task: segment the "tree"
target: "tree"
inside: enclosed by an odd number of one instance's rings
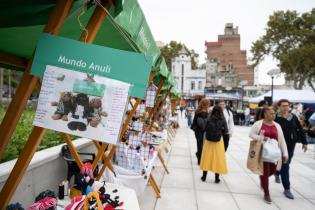
[[[285,73],[287,78],[294,81],[294,87],[297,89],[302,89],[306,82],[315,90],[313,83],[315,76],[315,64],[314,60],[315,56],[315,7],[312,11],[304,13],[300,15],[295,11],[277,11],[269,17],[265,34],[252,44],[251,51],[253,55],[252,59],[254,66],[258,65],[263,60],[266,55],[271,55],[279,61],[279,65],[281,72]]]
[[[171,43],[167,44],[160,49],[161,50],[161,54],[164,58],[169,69],[170,71],[171,69],[171,63],[172,59],[176,57],[179,51],[183,48],[185,48],[191,58],[192,68],[193,69],[197,69],[198,67],[197,59],[199,55],[192,49],[193,50],[190,50],[183,44],[179,42],[174,41],[170,41],[170,42]]]

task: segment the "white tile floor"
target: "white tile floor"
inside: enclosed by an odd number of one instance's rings
[[[181,126],[178,130],[171,150],[168,154],[163,153],[164,158],[168,163],[170,174],[166,174],[160,163],[156,164],[153,174],[161,190],[161,198],[157,200],[151,187],[147,186],[146,190],[139,198],[139,202],[142,210],[176,210],[180,209],[199,210],[206,210],[210,209],[223,210],[232,210],[236,209],[241,210],[267,210],[271,209],[282,210],[315,210],[315,169],[314,148],[313,144],[307,153],[302,152],[299,145],[297,145],[291,167],[291,178],[292,192],[295,196],[295,200],[289,200],[283,196],[283,189],[281,184],[276,184],[273,177],[270,178],[270,191],[273,201],[271,205],[266,204],[262,198],[263,194],[260,189],[258,176],[250,173],[246,166],[246,161],[249,142],[248,134],[250,129],[249,127],[236,127],[227,153],[228,174],[221,177],[221,184],[214,184],[214,174],[209,173],[206,182],[200,182],[201,172],[199,169],[195,155],[196,149],[196,144],[194,134],[187,126],[186,120],[182,119],[180,121]]]

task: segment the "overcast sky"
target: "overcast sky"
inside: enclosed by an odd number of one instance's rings
[[[146,17],[148,23],[155,39],[162,42],[167,43],[172,40],[178,41],[184,43],[188,48],[193,49],[199,54],[199,63],[204,63],[206,55],[204,45],[205,41],[217,41],[217,35],[224,32],[225,23],[231,22],[235,25],[239,27],[239,32],[241,36],[241,48],[247,51],[247,57],[251,56],[249,51],[252,43],[265,33],[264,32],[268,18],[275,10],[296,10],[301,13],[310,11],[315,5],[315,0],[223,0],[167,0],[138,0]],[[259,74],[259,83],[264,84],[271,83],[271,79],[267,76],[266,72],[271,69],[276,67],[276,61],[270,58],[258,66]],[[277,79],[276,83],[283,83],[284,79]]]

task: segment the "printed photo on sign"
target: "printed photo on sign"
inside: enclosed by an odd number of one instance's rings
[[[116,144],[121,126],[123,117],[126,107],[130,85],[123,82],[91,74],[87,74],[53,66],[47,65],[44,75],[35,118],[33,124],[37,126],[88,138],[113,144]]]

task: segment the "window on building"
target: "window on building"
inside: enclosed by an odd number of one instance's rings
[[[181,92],[183,92],[184,88],[184,64],[182,64],[181,78]]]
[[[202,90],[202,81],[199,81],[198,84],[198,89],[201,90]]]
[[[195,81],[192,81],[191,84],[191,90],[195,90]]]

